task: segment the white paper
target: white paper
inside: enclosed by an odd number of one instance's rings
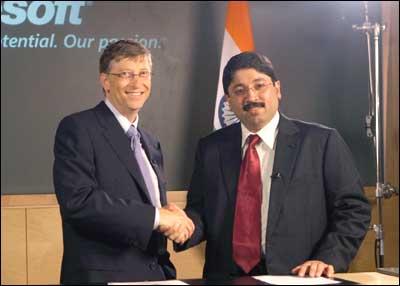
[[[323,277],[314,278],[312,277],[287,276],[285,276],[263,275],[265,276],[253,276],[253,278],[273,285],[317,285],[338,284],[342,282],[338,281],[337,281]]]
[[[165,280],[163,281],[156,281],[138,282],[113,282],[107,284],[109,285],[190,285],[179,280]]]

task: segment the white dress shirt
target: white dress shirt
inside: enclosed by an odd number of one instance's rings
[[[155,192],[156,192],[155,196],[156,200],[155,213],[155,218],[154,222],[153,229],[156,229],[159,225],[159,212],[158,208],[162,207],[161,206],[160,197],[160,193],[157,176],[142,146],[141,147],[141,151],[144,156],[146,166],[149,167],[151,180],[153,181],[153,184],[156,188]],[[137,115],[136,120],[132,123],[115,108],[110,101],[106,98],[105,103],[112,112],[116,118],[126,134],[131,125],[134,125],[136,129],[138,127],[139,115]],[[133,153],[132,156],[134,156]]]
[[[248,147],[247,138],[249,135],[256,134],[261,138],[261,142],[256,145],[256,150],[259,157],[262,177],[261,179],[262,183],[262,191],[261,222],[262,223],[261,230],[261,241],[262,253],[265,254],[266,234],[268,214],[271,183],[271,181],[275,152],[275,146],[277,134],[278,134],[279,112],[276,113],[269,123],[256,133],[250,132],[241,122],[242,138],[242,160]]]

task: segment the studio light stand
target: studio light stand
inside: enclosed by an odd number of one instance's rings
[[[367,137],[372,138],[375,147],[376,163],[376,194],[378,217],[378,223],[371,226],[376,235],[375,244],[375,257],[376,267],[380,268],[384,267],[384,235],[382,219],[382,200],[390,198],[393,195],[398,195],[400,192],[388,183],[384,183],[384,169],[382,121],[382,111],[380,91],[380,66],[379,57],[380,59],[379,42],[381,32],[385,31],[385,26],[378,23],[373,24],[369,21],[368,10],[368,1],[364,1],[365,22],[361,25],[352,25],[354,30],[363,32],[366,36],[368,53],[369,81],[369,112],[365,119]],[[373,39],[374,60],[371,56],[371,36]],[[374,64],[374,70],[372,70],[372,64]],[[374,81],[372,75],[374,72]]]

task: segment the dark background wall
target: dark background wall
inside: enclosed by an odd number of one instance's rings
[[[99,2],[95,1],[80,9],[81,25],[75,25],[68,23],[55,25],[54,21],[38,26],[26,21],[18,25],[1,24],[1,194],[53,193],[52,172],[54,133],[60,120],[68,114],[92,107],[103,99],[98,77],[99,43],[105,38],[134,38],[148,45],[153,54],[154,72],[152,95],[140,114],[140,125],[156,135],[161,141],[165,157],[165,165],[169,191],[187,189],[193,167],[193,157],[198,139],[211,133],[227,2]],[[367,81],[368,75],[365,36],[351,30],[351,25],[363,23],[363,2],[250,2],[250,7],[256,50],[270,57],[274,64],[283,89],[282,111],[291,117],[318,122],[338,129],[350,147],[366,185],[375,185],[373,148],[364,131],[364,117],[368,109],[367,93],[368,89]],[[49,37],[54,34],[55,41],[51,47],[8,47],[4,36],[20,38],[38,34],[42,37]],[[93,39],[92,45],[80,48],[70,46],[63,41],[74,36]],[[380,10],[377,2],[370,2],[370,20],[379,21]],[[37,18],[45,14],[46,10],[42,6],[37,12]],[[7,14],[2,3],[2,17]]]

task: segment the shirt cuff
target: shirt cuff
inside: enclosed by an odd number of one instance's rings
[[[155,211],[155,216],[154,221],[153,230],[156,230],[158,228],[159,224],[159,210],[156,206]]]

